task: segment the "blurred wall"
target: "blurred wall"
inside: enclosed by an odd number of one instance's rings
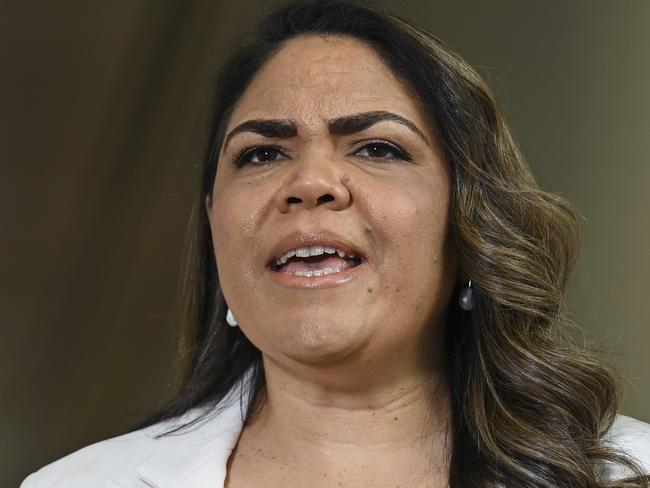
[[[243,29],[251,28],[268,2],[249,0],[227,1],[153,0],[34,2],[0,2],[0,125],[0,287],[0,486],[16,486],[27,473],[85,444],[124,432],[171,394],[176,333],[173,315],[182,246],[200,162],[209,90],[215,68]],[[573,200],[585,215],[583,251],[570,300],[576,316],[611,352],[609,359],[629,381],[623,411],[650,422],[650,317],[645,279],[650,273],[650,198],[646,188],[650,182],[650,1],[558,0],[426,1],[406,0],[382,2],[437,34],[478,69],[494,89],[521,146],[542,185]]]

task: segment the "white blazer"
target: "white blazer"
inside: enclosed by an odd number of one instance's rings
[[[240,388],[234,387],[208,418],[189,430],[156,439],[155,435],[194,418],[202,412],[199,408],[189,412],[179,420],[168,421],[88,446],[42,468],[25,479],[20,488],[223,488],[228,459],[242,431],[246,402],[240,402],[240,398],[247,398],[248,394],[240,395]],[[650,425],[620,414],[604,440],[610,445],[619,448],[634,458],[650,473]],[[622,478],[626,474],[618,466],[603,466],[608,479]]]

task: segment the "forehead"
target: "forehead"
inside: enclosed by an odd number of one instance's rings
[[[305,127],[321,125],[323,121],[352,113],[371,111],[391,111],[411,119],[427,128],[421,107],[414,95],[389,69],[375,50],[361,41],[350,37],[310,35],[289,40],[264,66],[255,77],[235,109],[229,127],[249,118],[273,118],[292,119]]]

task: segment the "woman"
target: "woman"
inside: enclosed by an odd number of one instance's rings
[[[570,205],[539,189],[522,159],[488,89],[472,69],[435,37],[393,16],[342,0],[295,3],[267,17],[250,43],[225,65],[217,87],[213,125],[203,174],[194,259],[188,278],[186,372],[178,396],[161,412],[134,432],[90,446],[38,471],[24,482],[23,487],[291,487],[295,486],[522,487],[647,487],[650,468],[650,425],[616,414],[620,401],[612,372],[570,341],[563,309],[565,287],[577,248],[576,220]]]

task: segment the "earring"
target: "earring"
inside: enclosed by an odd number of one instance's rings
[[[226,318],[227,323],[232,327],[234,327],[238,326],[238,323],[233,313],[230,308],[228,308]]]
[[[466,311],[471,311],[474,307],[474,301],[472,283],[471,279],[470,279],[467,287],[463,288],[460,293],[458,301],[460,308]]]

